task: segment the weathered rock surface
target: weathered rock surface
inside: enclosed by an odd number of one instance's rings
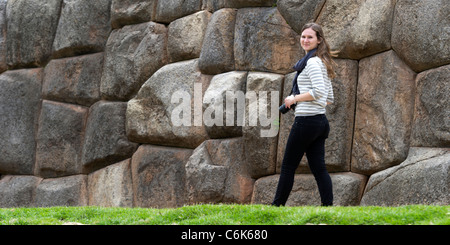
[[[103,51],[111,29],[110,18],[111,0],[99,0],[95,1],[87,0],[63,0],[58,26],[53,44],[53,57],[64,57],[82,54],[99,52]]]
[[[126,120],[127,137],[134,142],[173,146],[195,148],[208,138],[205,128],[201,120],[199,124],[194,122],[195,118],[195,109],[199,106],[194,104],[195,96],[201,102],[203,90],[208,86],[211,77],[203,75],[197,70],[198,59],[185,61],[169,64],[161,68],[147,80],[140,90],[136,97],[128,102]],[[180,103],[187,103],[187,111],[174,116],[174,121],[171,119],[175,109],[180,107]],[[184,118],[188,119],[189,125],[173,125]],[[181,102],[178,100],[172,102],[172,97],[174,93],[179,93]],[[199,94],[194,94],[195,83],[200,85]],[[203,118],[200,110],[200,120]]]
[[[231,72],[220,74],[213,77],[207,90],[205,91],[203,101],[204,121],[206,130],[210,138],[227,138],[242,136],[242,126],[244,125],[245,95],[247,75],[247,72],[235,71]],[[229,112],[227,114],[227,107]]]
[[[450,17],[450,6],[446,0],[431,0],[419,1],[397,0],[392,27],[392,47],[396,52],[414,71],[418,72],[444,65],[450,63]]]
[[[328,42],[332,50],[339,51],[339,58],[361,59],[361,58],[385,51],[391,48],[390,40],[392,27],[391,26],[393,15],[393,11],[396,1],[394,0],[369,1],[365,0],[327,0],[317,21],[322,25]]]
[[[192,59],[199,58],[205,33],[211,14],[207,11],[202,11],[176,20],[171,22],[168,28],[168,50],[169,62],[171,63],[179,61]]]
[[[36,189],[35,206],[39,207],[62,206],[85,206],[88,204],[87,181],[87,175],[72,175],[72,176],[57,178],[49,179],[45,179],[40,182]]]
[[[216,11],[222,8],[235,8],[256,7],[273,7],[277,2],[277,0],[204,0],[204,4],[205,4],[207,9],[211,11]]]
[[[122,28],[113,30],[106,45],[105,58],[100,90],[103,98],[110,100],[129,100],[134,96],[145,81],[155,72],[161,67],[167,63],[167,28],[163,25],[151,22],[126,26]]]
[[[235,26],[237,10],[235,9],[220,9],[212,15],[206,31],[202,46],[198,65],[200,70],[204,74],[217,74],[234,70],[235,63],[234,60],[234,40]]]
[[[7,69],[6,54],[7,50],[6,45],[6,30],[7,26],[6,19],[6,0],[0,0],[0,73],[6,70]]]
[[[133,192],[132,187],[131,164],[131,160],[128,159],[106,167],[96,171],[88,175],[88,185],[89,205],[108,207],[133,207]]]
[[[391,206],[421,204],[424,205],[447,205],[450,201],[450,150],[447,148],[414,148],[410,149],[409,154],[407,159],[399,165],[373,174],[370,178],[361,201],[361,205],[372,205]]]
[[[142,207],[165,208],[182,206],[186,202],[185,175],[185,165],[192,153],[193,150],[176,148],[147,145],[141,145],[133,156],[131,165],[132,173],[134,199],[135,205]]]
[[[13,68],[22,67],[35,67],[43,65],[49,58],[52,53],[52,45],[58,23],[58,19],[62,0],[46,0],[40,1],[18,0],[8,1],[6,10],[7,22],[7,39],[6,43],[7,49],[7,62],[8,66]]]
[[[246,104],[245,121],[245,126],[242,128],[244,141],[244,154],[248,165],[249,163],[250,175],[253,179],[275,173],[279,125],[277,125],[279,120],[279,111],[278,113],[279,102],[284,76],[277,74],[262,72],[249,72],[247,78],[246,95],[249,96]],[[265,116],[260,109],[266,109]],[[276,104],[271,102],[274,95]],[[254,93],[255,97],[251,96],[250,91]],[[271,112],[275,109],[274,116]],[[266,93],[266,99],[262,96]],[[273,103],[276,107],[272,107]]]
[[[202,6],[202,0],[167,0],[163,1],[157,1],[156,14],[156,22],[169,23],[177,19],[194,13],[200,10]]]
[[[354,136],[352,154],[352,164],[351,168],[352,172],[360,173],[369,175],[387,168],[401,163],[406,159],[410,144],[411,124],[413,118],[415,85],[414,83],[415,73],[402,61],[397,56],[393,50],[362,59],[359,64],[359,82],[357,90],[357,95]]]
[[[333,197],[334,195],[333,205],[346,206],[352,206],[359,205],[366,181],[367,177],[357,174],[349,172],[344,173],[338,173],[330,174],[333,185]],[[286,206],[317,205],[321,205],[320,197],[314,176],[310,174],[296,174],[294,180],[294,185]],[[255,183],[252,201],[253,204],[269,204],[273,201],[278,183],[279,175],[275,175],[259,178]]]
[[[245,8],[237,10],[236,25],[235,34],[234,53],[236,70],[259,71],[285,74],[289,72],[293,71],[292,67],[296,62],[301,53],[299,42],[299,35],[293,31],[283,18],[276,8]]]
[[[37,141],[36,152],[36,160],[35,175],[48,178],[80,174],[82,169],[81,156],[85,124],[88,111],[85,107],[43,100],[41,114],[39,118],[39,127],[36,140]]]
[[[289,25],[294,30],[299,34],[301,34],[301,30],[303,26],[307,23],[314,22],[319,14],[326,0],[277,0],[277,7],[279,11]]]
[[[21,175],[23,176],[5,175],[0,180],[0,207],[26,207],[33,206],[36,193],[36,188],[42,180],[41,178],[35,176],[31,176]]]
[[[100,100],[100,82],[103,66],[103,51],[102,53],[90,54],[71,58],[55,59],[50,61],[45,68],[44,73],[44,79],[42,91],[43,96],[45,99],[82,105],[89,106]]]
[[[35,138],[40,107],[42,75],[42,69],[39,68],[35,69],[25,69],[5,72],[0,75],[0,173],[11,174],[15,174],[32,175],[33,173],[36,144]]]
[[[111,11],[111,26],[115,29],[120,28],[125,25],[138,24],[138,23],[147,22],[155,19],[155,15],[157,0],[112,0]]]
[[[244,158],[243,145],[242,138],[232,138],[234,139],[216,140],[207,140],[194,150],[186,165],[186,180],[187,202],[193,204],[200,202],[207,203],[218,203],[222,202],[241,203],[250,203],[254,180],[248,176],[249,167]]]
[[[413,126],[412,140],[411,144],[414,146],[439,147],[450,147],[450,102],[449,98],[450,90],[450,65],[442,66],[442,67],[426,71],[419,74],[416,79],[416,87],[415,110]]]
[[[127,105],[125,102],[115,102],[99,101],[90,108],[89,115],[87,122],[82,153],[83,172],[88,173],[131,157],[138,145],[138,143],[130,142],[126,136],[125,125],[125,116]]]

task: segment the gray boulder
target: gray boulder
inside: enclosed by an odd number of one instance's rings
[[[133,156],[131,165],[133,185],[134,201],[136,206],[142,207],[165,208],[171,208],[183,206],[186,202],[185,177],[185,165],[192,153],[192,150],[186,149],[167,147],[148,145],[141,145]]]
[[[7,24],[6,57],[8,66],[13,68],[22,67],[36,67],[44,65],[48,60],[52,53],[52,46],[56,31],[62,0],[16,0],[14,1],[8,1],[6,8]]]
[[[36,145],[35,137],[41,104],[41,86],[43,73],[41,68],[35,69],[28,69],[8,71],[0,75],[0,169],[0,173],[29,175],[33,174]]]
[[[125,116],[127,105],[125,102],[113,102],[99,101],[90,108],[89,115],[87,121],[82,152],[83,173],[88,173],[118,162],[131,157],[138,145],[134,142],[130,142],[126,136],[125,121]]]
[[[80,174],[82,169],[81,154],[85,125],[89,108],[74,105],[55,102],[44,100],[42,104],[41,114],[39,118],[39,127],[37,135],[36,158],[35,175],[47,178]]]
[[[415,86],[414,82],[415,74],[393,51],[389,51],[360,60],[359,66],[359,80],[357,90],[357,94],[355,122],[351,167],[352,172],[369,175],[395,165],[399,164],[405,160],[407,156],[410,144],[411,129],[414,107],[414,98]]]
[[[254,181],[248,174],[249,168],[244,159],[242,138],[232,138],[234,139],[214,140],[207,140],[194,150],[186,165],[186,181],[187,201],[189,204],[230,202],[235,203],[250,203]]]
[[[299,58],[301,53],[299,44],[300,40],[299,36],[286,22],[276,8],[244,8],[237,11],[236,23],[235,36],[234,50],[235,66],[235,70],[260,71],[284,74],[293,71],[292,66],[296,63]]]
[[[208,88],[205,92],[203,99],[204,122],[207,133],[210,138],[227,138],[239,136],[242,136],[242,131],[243,119],[238,123],[238,116],[243,117],[243,115],[237,115],[244,112],[237,107],[242,106],[240,109],[245,109],[243,105],[242,101],[238,101],[240,92],[244,96],[247,77],[247,72],[239,71],[231,72],[220,74],[213,77]],[[227,107],[230,113],[227,114]],[[209,120],[204,120],[206,116]],[[245,104],[245,97],[243,101]],[[230,108],[233,108],[232,112]]]
[[[155,20],[158,22],[169,23],[177,19],[194,13],[198,11],[202,8],[202,0],[165,0],[163,1],[157,1],[156,14]]]
[[[88,175],[88,185],[89,205],[108,207],[133,207],[133,194],[131,172],[131,160],[129,159],[114,164],[98,170]]]
[[[169,62],[171,63],[179,61],[192,59],[199,58],[205,33],[211,15],[212,14],[206,11],[202,11],[176,20],[170,23],[168,29],[168,44],[167,48],[168,50]]]
[[[110,18],[111,0],[98,0],[94,1],[88,0],[63,0],[62,7],[57,30],[53,44],[53,57],[62,57],[73,56],[81,54],[99,52],[103,51],[107,40],[111,30]]]
[[[110,100],[117,100],[126,101],[134,97],[144,82],[155,72],[161,67],[167,63],[167,29],[164,25],[150,22],[140,24],[124,26],[123,28],[113,30],[106,45],[104,65],[102,74],[100,90],[102,98]]]
[[[450,100],[449,96],[450,92],[450,65],[448,65],[433,69],[423,72],[417,75],[416,82],[416,88],[415,109],[413,127],[412,140],[411,144],[414,146],[439,147],[450,147]]]
[[[6,46],[6,30],[7,26],[6,19],[6,0],[0,0],[0,73],[6,70],[7,69],[6,54],[7,51]]]
[[[301,30],[303,26],[307,23],[315,21],[321,10],[326,0],[277,0],[277,7],[279,11],[284,18],[287,22],[292,28],[294,30],[299,34],[301,34]]]
[[[368,0],[327,0],[318,18],[317,22],[322,25],[327,40],[332,50],[339,51],[339,58],[359,59],[391,49],[391,42],[390,42],[392,26],[393,11],[396,1],[392,0],[366,1]]]
[[[281,92],[284,76],[282,75],[263,72],[249,72],[247,77],[246,92],[247,99],[245,117],[245,123],[242,129],[244,142],[244,155],[249,168],[249,173],[252,178],[257,178],[275,173],[277,150],[279,123],[279,96]],[[266,110],[266,115],[261,114],[262,109]],[[275,105],[272,104],[272,98],[275,98]],[[278,93],[278,97],[271,97],[277,95],[274,93]],[[265,92],[266,98],[262,97]],[[254,92],[255,98],[251,95]]]
[[[9,175],[5,175],[0,180],[0,208],[23,207],[29,207],[34,205],[34,201],[37,187],[42,180],[41,178],[34,176],[25,176]]]
[[[63,206],[85,206],[88,204],[87,175],[74,175],[72,176],[57,178],[45,179],[40,182],[36,189],[35,206],[40,207]]]
[[[141,23],[150,21],[155,19],[155,15],[157,0],[112,0],[111,7],[111,26],[115,29],[120,28],[125,25],[129,25]]]
[[[204,0],[204,4],[207,9],[213,12],[223,8],[237,8],[256,7],[272,7],[277,4],[277,0]]]
[[[200,57],[198,67],[203,74],[217,74],[234,70],[234,41],[235,25],[237,10],[235,9],[221,9],[213,14],[207,28],[201,49]]]
[[[103,52],[99,53],[60,59],[54,59],[49,62],[45,68],[44,73],[44,78],[42,92],[45,99],[82,105],[89,106],[100,100],[100,83],[103,66]]]
[[[444,65],[450,64],[450,32],[449,28],[450,24],[450,4],[445,0],[428,0],[418,1],[398,0],[395,7],[392,29],[392,47],[398,54],[414,71],[418,72]]]
[[[134,142],[191,148],[195,148],[208,138],[203,122],[202,112],[201,110],[202,94],[209,84],[211,77],[203,75],[197,70],[198,59],[169,64],[160,69],[148,79],[139,91],[136,97],[128,102],[126,118],[126,125],[127,135],[130,140]],[[174,94],[179,97],[172,98]],[[187,124],[181,123],[182,121],[187,122]],[[200,88],[195,90],[196,86]]]
[[[371,176],[366,187],[361,201],[361,205],[393,206],[404,205],[450,205],[450,152],[448,148],[418,148],[414,147],[410,149],[407,159],[399,165],[376,173]]]

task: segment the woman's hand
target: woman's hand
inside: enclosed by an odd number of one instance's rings
[[[285,102],[285,106],[288,108],[290,108],[291,105],[296,103],[295,98],[293,95],[289,95],[291,96],[286,97],[284,101]]]

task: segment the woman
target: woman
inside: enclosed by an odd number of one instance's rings
[[[304,154],[306,155],[310,169],[314,176],[317,183],[321,199],[322,206],[331,206],[333,202],[332,184],[331,179],[326,169],[324,157],[325,153],[325,141],[328,136],[330,129],[328,121],[325,115],[325,106],[334,102],[333,91],[330,79],[335,77],[331,52],[329,46],[325,40],[321,26],[314,23],[308,23],[302,28],[301,41],[301,46],[306,53],[305,57],[298,62],[294,68],[297,72],[297,75],[293,82],[292,94],[285,99],[285,106],[289,108],[295,105],[295,121],[291,129],[286,146],[285,153],[282,164],[281,171],[276,193],[272,205],[278,206],[285,205],[293,186],[295,172]]]

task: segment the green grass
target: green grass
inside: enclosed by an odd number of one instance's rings
[[[169,225],[173,224],[186,225],[294,225],[317,224],[342,225],[384,225],[388,224],[397,225],[450,225],[450,206],[428,206],[418,205],[394,207],[321,207],[304,206],[300,207],[275,207],[263,205],[195,205],[173,209],[127,208],[81,207],[22,208],[0,208],[0,224],[5,225],[57,225],[72,222],[95,225]]]

